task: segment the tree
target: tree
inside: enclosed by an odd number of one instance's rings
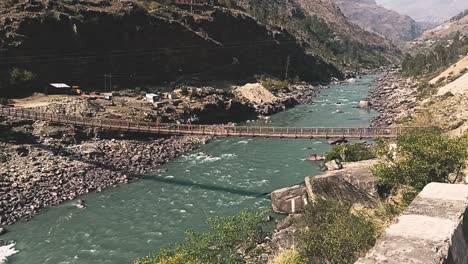
[[[432,130],[415,131],[405,134],[398,138],[398,145],[395,158],[391,155],[385,160],[376,165],[373,169],[374,174],[378,177],[383,184],[392,186],[401,185],[410,186],[417,190],[421,190],[428,184],[432,182],[454,183],[458,180],[462,173],[465,163],[468,158],[468,136],[457,138],[452,138],[442,133],[441,130]]]
[[[32,90],[30,86],[31,86],[36,79],[36,75],[30,71],[22,69],[17,68],[13,68],[13,69],[9,71],[0,76],[0,95],[16,95],[28,92]]]

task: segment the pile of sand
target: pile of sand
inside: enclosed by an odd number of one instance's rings
[[[236,95],[241,98],[245,99],[253,103],[258,104],[266,104],[273,103],[279,99],[275,96],[268,90],[265,87],[258,83],[250,83],[236,89]]]

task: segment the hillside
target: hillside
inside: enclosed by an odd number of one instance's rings
[[[367,30],[380,34],[390,40],[396,45],[401,48],[405,47],[407,42],[412,40],[419,36],[422,32],[421,27],[411,18],[405,15],[401,15],[395,11],[389,10],[379,5],[373,0],[335,0],[336,3],[349,20]]]
[[[370,68],[394,62],[401,57],[395,47],[381,37],[350,24],[331,0],[309,1],[302,0],[272,1],[267,4],[255,0],[241,0],[234,4],[228,1],[220,1],[219,6],[196,8],[193,13],[183,6],[166,1],[98,0],[66,1],[60,2],[48,0],[18,0],[19,4],[0,5],[0,50],[2,50],[0,88],[9,86],[13,79],[13,69],[20,69],[20,79],[35,79],[28,87],[21,87],[26,91],[36,90],[49,82],[66,82],[87,87],[101,87],[105,74],[112,73],[115,88],[119,88],[158,82],[216,79],[231,80],[249,79],[255,74],[266,74],[283,78],[288,57],[290,62],[288,75],[292,78],[314,82],[324,82],[332,77],[343,78],[343,71],[363,67]]]
[[[236,2],[238,7],[252,15],[262,22],[271,26],[277,26],[286,29],[308,45],[307,50],[322,57],[338,66],[342,68],[376,67],[391,62],[395,62],[399,60],[401,56],[400,52],[388,41],[376,34],[367,31],[349,22],[332,0],[273,0],[269,1],[249,0],[240,0]]]
[[[468,12],[466,11],[454,17],[445,23],[431,30],[427,31],[420,37],[411,42],[409,52],[402,61],[404,74],[415,76],[420,75],[434,74],[438,73],[457,61],[468,53]]]
[[[458,32],[463,36],[468,36],[468,9],[467,11],[462,12],[439,26],[425,32],[418,40],[419,44],[423,44],[424,42],[431,42],[450,39]],[[427,43],[425,44],[431,44]]]
[[[104,74],[113,73],[113,88],[124,88],[158,82],[213,79],[240,80],[251,77],[255,74],[267,74],[280,77],[284,76],[286,61],[290,57],[289,75],[304,80],[315,82],[326,82],[332,77],[343,78],[342,72],[315,54],[307,54],[295,36],[285,30],[269,27],[259,22],[247,13],[235,10],[216,7],[198,11],[194,14],[171,5],[159,8],[155,11],[149,12],[145,7],[134,1],[87,0],[61,3],[47,0],[35,0],[32,5],[27,1],[8,8],[0,8],[0,50],[2,50],[0,82],[0,93],[2,85],[1,79],[12,79],[2,82],[5,88],[14,81],[12,70],[16,68],[29,70],[37,80],[29,87],[20,87],[26,91],[38,90],[49,82],[63,82],[79,85],[89,89],[98,89],[103,86]]]
[[[448,69],[436,78],[449,81],[440,82],[436,86],[435,94],[422,101],[416,111],[416,116],[424,116],[431,123],[452,131],[453,134],[459,135],[463,131],[468,130],[468,75],[468,57],[464,57],[464,58],[447,68]],[[452,78],[444,78],[446,74],[455,76]],[[455,75],[457,71],[459,73]]]
[[[396,11],[402,14],[408,15],[417,21],[432,22],[442,23],[452,17],[466,9],[468,9],[468,1],[464,0],[393,0],[377,0],[377,2],[385,7]]]

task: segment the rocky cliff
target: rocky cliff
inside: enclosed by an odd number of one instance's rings
[[[405,15],[401,15],[395,11],[389,10],[379,5],[373,0],[335,0],[336,3],[349,20],[354,23],[370,31],[375,32],[385,37],[401,48],[404,48],[406,42],[412,40],[420,35],[422,31],[421,27],[411,18]]]
[[[289,76],[296,76],[303,80],[319,82],[326,81],[333,77],[343,77],[339,69],[315,55],[307,53],[295,36],[284,30],[269,27],[261,23],[246,13],[235,10],[215,7],[205,10],[199,10],[194,14],[172,6],[164,6],[153,12],[149,11],[133,1],[88,0],[59,2],[48,0],[35,0],[0,8],[0,66],[4,72],[14,67],[28,69],[35,73],[43,83],[50,82],[66,82],[94,88],[101,87],[104,79],[103,74],[111,72],[114,76],[113,83],[118,86],[142,84],[157,81],[180,80],[186,78],[204,78],[241,79],[257,74],[267,74],[283,76],[287,59],[290,55]]]

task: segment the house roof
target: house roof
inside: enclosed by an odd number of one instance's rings
[[[50,85],[56,88],[72,88],[66,84],[62,83],[50,83]]]

